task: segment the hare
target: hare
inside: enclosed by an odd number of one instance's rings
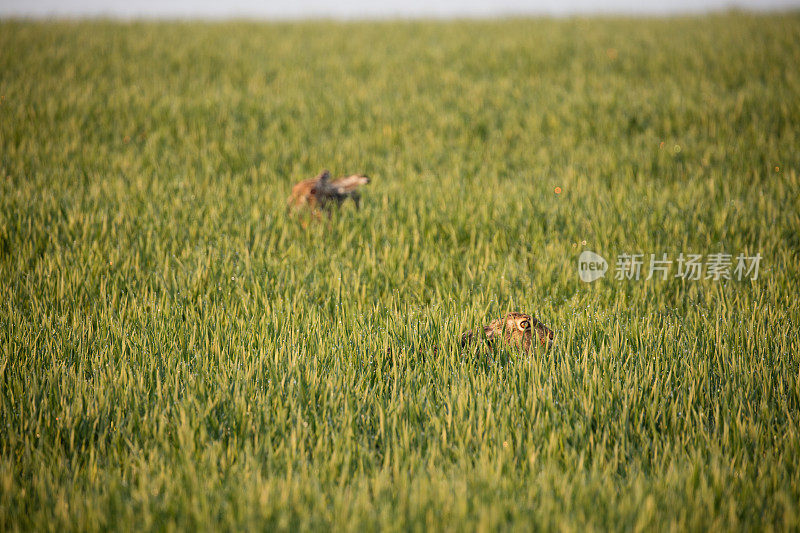
[[[312,214],[318,217],[321,211],[325,211],[330,217],[331,209],[334,204],[338,207],[349,198],[352,199],[357,209],[360,208],[360,194],[358,190],[360,186],[368,184],[372,180],[366,175],[356,174],[331,180],[329,170],[323,170],[318,176],[304,180],[294,185],[287,202],[289,212],[291,213],[307,207]]]
[[[525,354],[529,354],[532,345],[533,331],[534,329],[540,345],[548,349],[552,347],[555,337],[553,331],[534,317],[523,313],[515,312],[508,312],[504,318],[497,319],[483,327],[483,336],[471,330],[464,332],[461,337],[461,349],[467,349],[477,345],[484,345],[493,351],[499,344],[503,343],[510,347],[522,350]],[[412,346],[406,350],[401,350],[401,353],[415,354],[424,360],[429,350],[434,357],[439,353],[439,347],[434,345],[427,350]],[[392,356],[392,349],[387,349],[387,355]]]
[[[497,319],[483,327],[486,345],[492,348],[501,340],[507,344],[521,348],[526,354],[530,352],[533,330],[535,330],[540,344],[548,348],[552,346],[554,338],[554,332],[532,316],[517,312],[510,312],[503,318]],[[462,347],[466,347],[480,341],[480,335],[471,330],[462,334],[461,343]]]

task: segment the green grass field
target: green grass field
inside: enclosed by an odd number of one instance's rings
[[[756,16],[737,14],[657,20],[589,19],[428,22],[288,23],[0,22],[0,530],[194,529],[527,530],[798,530],[800,521],[800,14]],[[621,253],[713,254],[762,255],[758,280],[615,280],[614,261]],[[284,214],[290,185],[324,168],[336,175],[364,172],[372,176],[359,212],[349,205],[329,221],[303,228]],[[557,345],[548,352],[461,355],[458,334],[512,309],[533,313],[557,332]],[[582,250],[598,251],[611,263],[606,278],[587,285],[577,275]]]

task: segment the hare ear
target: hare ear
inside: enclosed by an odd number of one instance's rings
[[[320,183],[327,182],[330,178],[330,173],[327,169],[323,169],[319,175],[315,178],[315,182],[310,191],[312,195],[317,193],[318,186]]]

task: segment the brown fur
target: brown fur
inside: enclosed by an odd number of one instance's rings
[[[526,354],[530,352],[533,332],[535,330],[540,344],[548,348],[552,346],[554,337],[552,330],[530,315],[516,312],[510,312],[503,318],[495,320],[483,327],[485,345],[492,348],[500,342],[522,349]],[[464,333],[461,340],[462,348],[480,341],[479,334],[470,330]]]
[[[300,182],[293,186],[291,193],[287,202],[290,213],[306,208],[315,216],[319,216],[320,212],[325,211],[329,216],[333,205],[339,206],[349,198],[353,200],[357,209],[360,207],[360,195],[358,188],[363,185],[370,183],[370,177],[356,174],[331,180],[329,170],[324,170],[317,176]]]
[[[462,334],[461,341],[462,348],[467,348],[476,344],[483,344],[492,351],[500,344],[504,344],[513,348],[521,349],[525,354],[530,354],[534,329],[540,344],[548,348],[552,347],[554,340],[554,332],[531,315],[515,312],[508,312],[504,318],[494,320],[482,328],[483,332],[483,338],[477,333],[470,330]],[[401,350],[398,356],[416,355],[424,360],[426,356],[426,350],[412,347],[409,350]],[[434,345],[429,349],[433,356],[437,355],[439,351],[438,346]],[[391,357],[394,353],[389,347],[386,353]]]
[[[358,174],[354,174],[346,177],[338,178],[330,183],[335,192],[334,198],[339,206],[348,198],[352,199],[357,209],[360,209],[360,195],[358,188],[363,185],[369,184],[371,180],[368,176]]]

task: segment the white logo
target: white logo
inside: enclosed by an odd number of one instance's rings
[[[587,283],[589,283],[605,276],[605,274],[608,269],[608,262],[601,256],[591,251],[586,250],[581,253],[579,257],[579,275],[581,280]]]

